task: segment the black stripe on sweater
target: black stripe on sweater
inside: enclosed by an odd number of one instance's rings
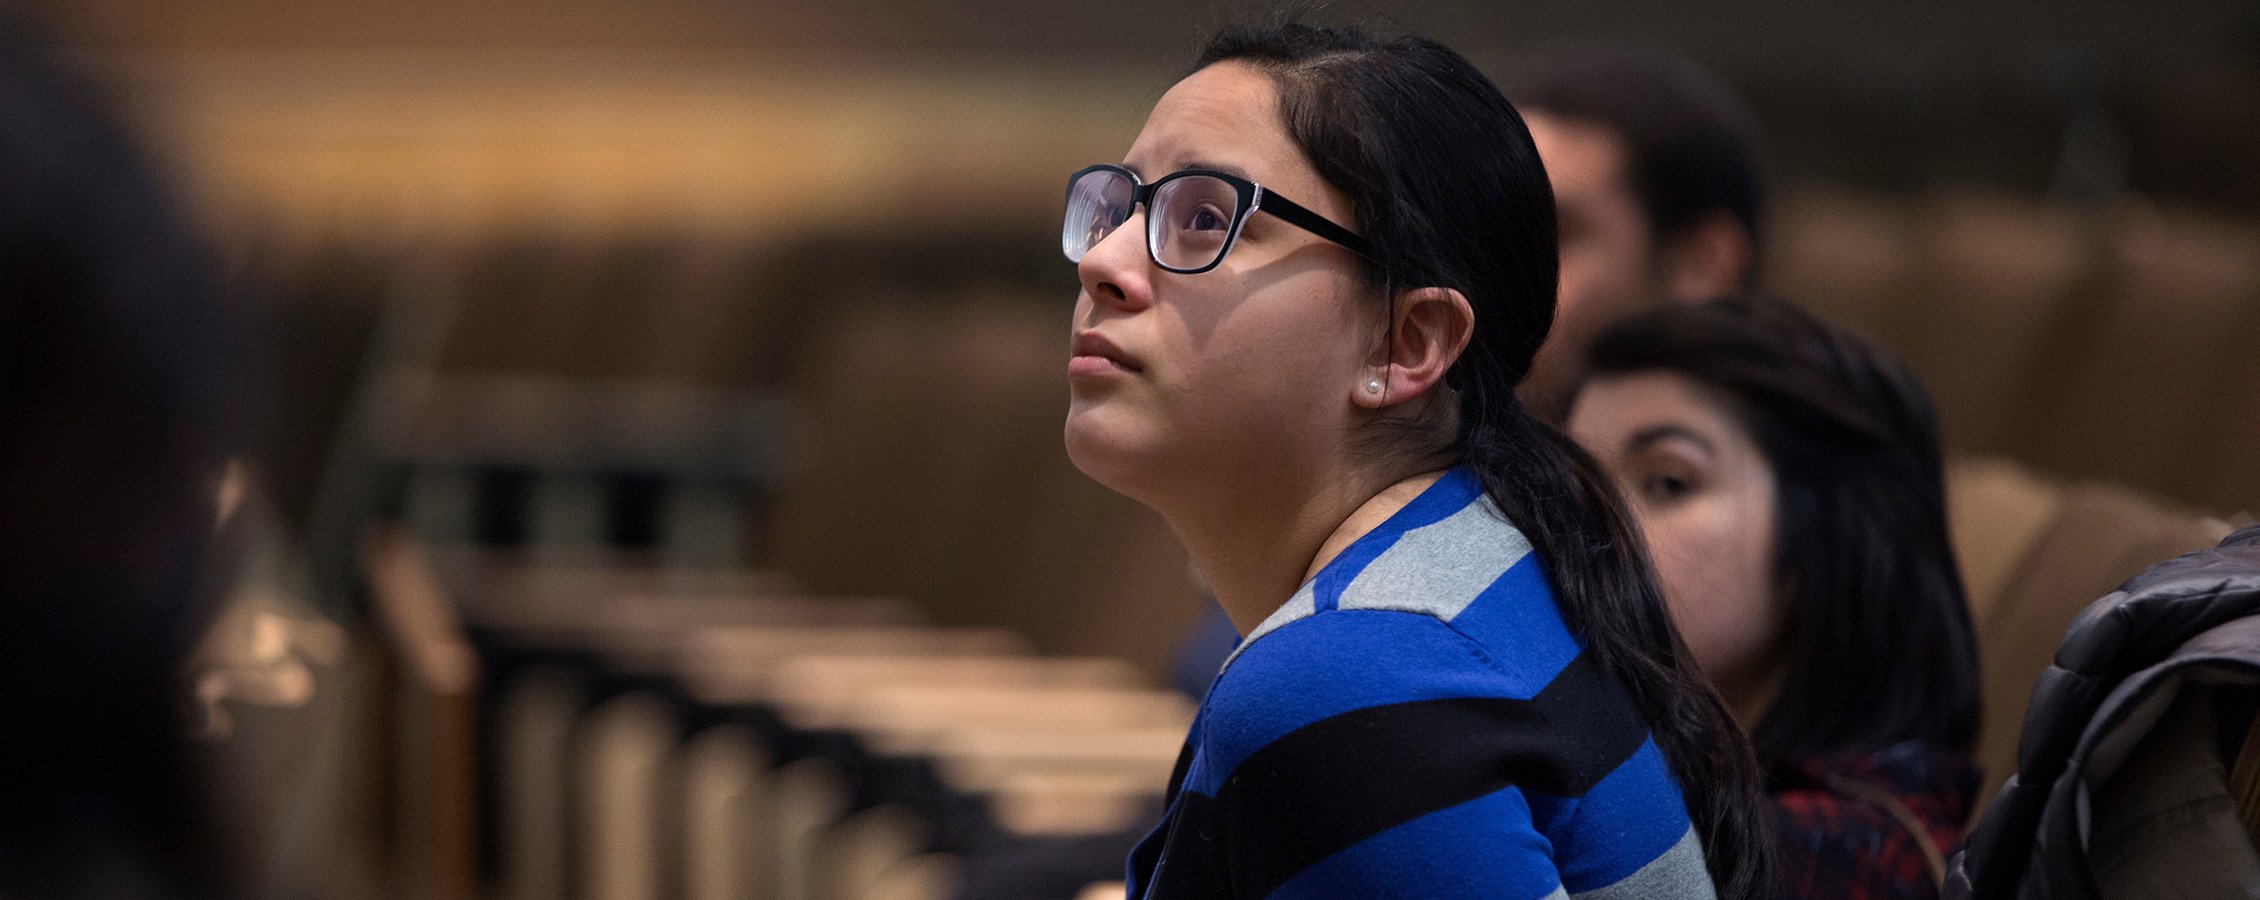
[[[1453,698],[1380,705],[1338,714],[1290,732],[1245,759],[1225,781],[1213,804],[1226,845],[1223,849],[1235,896],[1262,897],[1313,863],[1401,823],[1513,786],[1560,797],[1578,797],[1625,762],[1647,740],[1648,728],[1619,684],[1581,651],[1534,699]]]

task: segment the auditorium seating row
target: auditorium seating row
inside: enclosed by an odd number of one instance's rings
[[[1950,446],[1965,452],[2010,457],[2059,475],[2116,481],[2221,512],[2260,509],[2260,372],[2250,348],[2260,345],[2260,222],[2128,199],[2109,209],[2081,209],[1966,191],[1887,199],[1834,190],[1787,191],[1773,225],[1770,284],[1786,296],[1882,339],[1911,359],[1938,401]]]
[[[783,900],[996,896],[999,883],[1071,897],[1087,882],[1114,878],[1135,829],[1152,817],[1192,711],[1183,695],[1150,687],[1142,671],[1118,658],[1035,655],[1025,638],[1009,629],[933,626],[916,607],[894,598],[804,597],[788,577],[754,571],[698,573],[614,562],[527,561],[522,554],[460,547],[433,553],[405,540],[383,544],[372,564],[394,572],[380,592],[419,591],[451,599],[483,669],[474,746],[455,778],[426,772],[433,790],[459,794],[430,807],[465,811],[448,846],[480,847],[476,884],[506,898],[777,898]]]
[[[1120,658],[1037,654],[1011,629],[933,625],[922,610],[897,598],[807,597],[789,577],[757,570],[683,570],[631,553],[557,555],[464,546],[434,549],[394,529],[367,544],[367,621],[345,629],[307,602],[307,585],[270,513],[231,516],[221,558],[233,572],[222,619],[200,654],[196,691],[206,710],[206,759],[235,865],[260,896],[592,898],[921,898],[1078,895],[1088,882],[1116,880],[1129,843],[1154,815],[1193,706]]]

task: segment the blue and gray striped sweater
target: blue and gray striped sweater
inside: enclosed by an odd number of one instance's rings
[[[1213,684],[1180,757],[1163,822],[1131,854],[1128,875],[1131,898],[1256,897],[1710,898],[1713,890],[1678,787],[1642,719],[1619,684],[1596,665],[1564,624],[1531,546],[1483,494],[1473,473],[1456,468],[1333,560],[1247,637]]]

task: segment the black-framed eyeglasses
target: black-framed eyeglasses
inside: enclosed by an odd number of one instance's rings
[[[1068,261],[1078,263],[1089,250],[1121,226],[1141,203],[1147,208],[1147,247],[1150,258],[1165,271],[1196,275],[1216,267],[1230,250],[1248,217],[1258,209],[1370,258],[1369,245],[1361,236],[1247,179],[1214,170],[1188,169],[1170,173],[1149,184],[1141,184],[1136,174],[1121,166],[1101,163],[1076,171],[1069,180],[1061,247]]]

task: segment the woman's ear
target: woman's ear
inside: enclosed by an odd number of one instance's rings
[[[1673,299],[1688,302],[1698,302],[1732,294],[1744,286],[1755,259],[1755,249],[1749,232],[1739,220],[1723,211],[1708,215],[1669,238],[1661,249],[1666,288]]]
[[[1432,286],[1399,292],[1393,299],[1388,329],[1352,393],[1354,402],[1363,407],[1379,410],[1419,397],[1440,381],[1471,341],[1474,315],[1471,304],[1460,291]]]

